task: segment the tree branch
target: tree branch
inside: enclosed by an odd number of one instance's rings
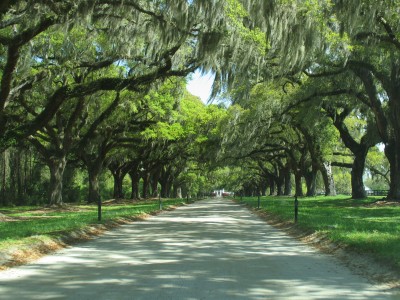
[[[2,112],[5,108],[7,104],[9,96],[11,90],[11,86],[14,73],[14,71],[18,62],[19,56],[19,47],[15,45],[8,47],[7,60],[3,71],[3,75],[1,79],[0,86],[0,112]]]
[[[352,164],[351,163],[337,162],[332,162],[331,165],[332,166],[347,168],[351,168],[350,169],[352,168]]]
[[[394,44],[400,51],[400,43],[398,39],[396,38],[396,34],[394,33],[392,28],[385,18],[382,17],[384,16],[378,16],[377,19],[380,24],[383,25],[383,26],[385,30],[388,35],[388,37],[392,44]]]
[[[336,156],[341,156],[354,157],[354,156],[353,154],[338,152],[333,152],[332,154]]]
[[[76,122],[81,115],[84,108],[85,101],[85,97],[79,97],[76,105],[74,110],[71,114],[65,127],[64,134],[66,139],[68,139],[67,143],[69,143],[71,141],[72,137],[72,132],[74,125],[75,127]]]
[[[0,3],[0,17],[6,13],[11,7],[11,6],[16,4],[19,1],[17,0],[2,0]]]
[[[384,178],[387,183],[390,184],[390,180],[387,175],[388,175],[389,170],[385,173],[382,172],[375,167],[371,165],[368,165],[367,167],[370,171],[376,175],[378,175]]]
[[[291,104],[286,107],[281,114],[283,115],[287,113],[292,109],[298,106],[303,103],[305,103],[314,99],[318,97],[325,97],[336,96],[345,94],[349,94],[350,95],[355,94],[355,92],[349,89],[340,89],[338,90],[331,91],[325,92],[316,92],[312,94],[307,97],[300,100],[295,103]]]
[[[358,70],[356,69],[362,69],[370,71],[374,74],[374,76],[385,86],[385,90],[390,84],[390,80],[383,72],[379,72],[377,68],[373,65],[364,61],[348,60],[347,64],[354,73]]]
[[[341,68],[341,69],[334,71],[318,73],[311,73],[306,70],[303,71],[304,74],[311,78],[316,78],[332,76],[338,75],[344,73],[346,70],[346,68]]]
[[[113,101],[101,114],[92,124],[86,134],[82,137],[79,148],[84,148],[90,138],[93,137],[94,133],[98,126],[112,114],[118,105],[120,101],[120,93],[118,92],[114,100]]]
[[[17,35],[8,41],[8,46],[7,61],[4,69],[3,74],[0,85],[0,111],[4,110],[10,94],[12,81],[15,69],[19,59],[19,52],[20,48],[27,43],[36,36],[48,28],[55,23],[55,18],[47,18],[42,20],[36,26],[25,31]]]

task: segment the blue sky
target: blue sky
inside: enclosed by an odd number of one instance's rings
[[[207,103],[209,97],[211,92],[211,87],[213,83],[215,75],[216,74],[209,73],[211,72],[202,75],[202,73],[198,70],[192,74],[191,78],[188,82],[187,86],[187,90],[194,95],[200,97],[203,103]]]

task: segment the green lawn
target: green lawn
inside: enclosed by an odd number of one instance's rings
[[[299,213],[297,226],[302,229],[323,232],[331,240],[337,243],[348,245],[354,250],[371,254],[380,259],[400,267],[400,206],[378,206],[368,205],[374,202],[379,198],[370,197],[362,200],[353,200],[346,196],[326,197],[321,196],[317,197],[299,198]],[[267,197],[261,197],[261,209],[273,214],[285,221],[294,221],[294,197],[277,197],[269,196]],[[242,201],[253,207],[257,207],[257,197],[247,198],[243,197]]]
[[[37,236],[47,237],[56,236],[62,233],[83,228],[92,224],[105,223],[119,218],[128,217],[134,217],[146,213],[156,212],[159,208],[159,202],[155,200],[128,204],[110,205],[104,205],[102,208],[102,222],[97,222],[97,206],[93,205],[86,205],[72,206],[69,208],[79,209],[79,211],[67,210],[55,211],[50,211],[36,207],[0,207],[0,212],[5,215],[11,217],[18,217],[16,221],[6,222],[0,222],[0,249],[7,247],[13,244],[23,243],[27,239]],[[185,201],[181,199],[169,199],[163,201],[163,209],[173,205],[179,205]]]
[[[372,254],[381,259],[391,262],[400,268],[400,206],[382,206],[378,207],[367,205],[377,200],[371,197],[363,200],[351,200],[348,196],[299,198],[299,210],[298,227],[307,230],[322,232],[335,242],[347,245],[358,251]],[[0,222],[0,249],[21,243],[37,236],[46,237],[56,236],[63,232],[80,229],[92,224],[97,224],[97,206],[82,205],[79,212],[74,211],[47,212],[36,207],[16,207],[0,208],[0,212],[11,217],[26,217],[26,219],[9,222]],[[159,206],[158,201],[144,201],[140,203],[110,206],[103,206],[103,219],[101,223],[123,217],[133,217],[145,213],[150,213],[158,210]],[[273,214],[285,221],[294,221],[294,197],[261,197],[261,209]],[[163,200],[163,207],[180,204],[185,200],[179,199]],[[257,207],[257,197],[245,198],[241,200],[250,206]]]

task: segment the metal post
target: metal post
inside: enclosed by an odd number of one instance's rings
[[[161,199],[161,195],[159,195],[159,210],[162,210],[163,208],[162,200]]]
[[[189,194],[187,194],[187,201],[185,202],[189,203]]]
[[[298,202],[297,195],[295,195],[294,207],[295,219],[295,223],[297,223],[298,219]]]
[[[102,217],[102,205],[101,198],[99,197],[98,201],[97,205],[98,203],[98,221],[101,221]]]
[[[258,205],[257,207],[259,210],[260,206],[260,195],[258,195]]]

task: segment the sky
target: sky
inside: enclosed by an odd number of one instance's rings
[[[192,74],[192,78],[188,81],[187,88],[188,91],[192,94],[201,98],[202,102],[206,104],[211,93],[211,87],[213,83],[215,75],[211,73],[210,72],[203,75],[202,74],[198,69],[197,71],[196,71]]]

